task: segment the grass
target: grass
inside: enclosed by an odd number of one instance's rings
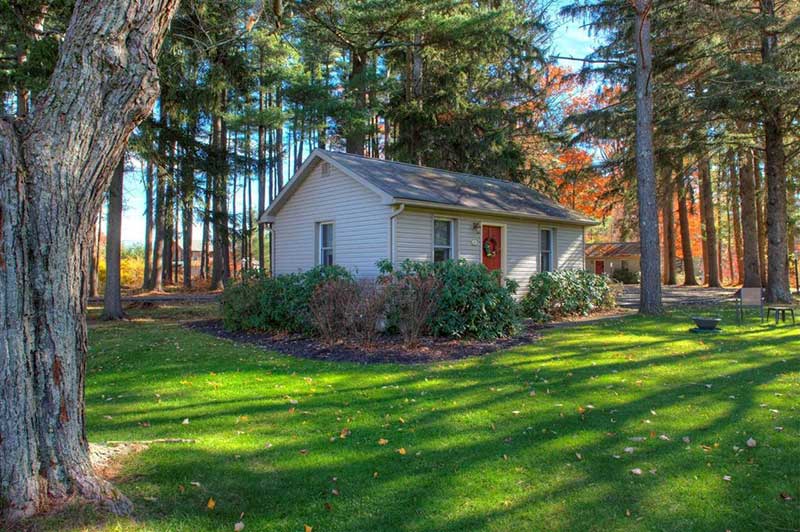
[[[703,531],[796,530],[800,524],[800,327],[760,325],[755,317],[745,326],[731,326],[733,312],[725,311],[725,332],[703,336],[689,333],[689,312],[676,311],[663,318],[633,317],[546,331],[541,342],[480,358],[422,366],[360,365],[300,360],[187,331],[173,320],[211,312],[210,307],[139,311],[132,323],[92,325],[86,396],[89,441],[195,438],[195,444],[157,445],[126,459],[117,484],[137,505],[134,518],[111,518],[81,506],[31,522],[33,530],[178,531],[230,531],[243,512],[247,531],[340,531],[615,530]],[[746,447],[750,436],[758,442],[755,448]],[[210,497],[217,502],[214,510],[206,508]]]

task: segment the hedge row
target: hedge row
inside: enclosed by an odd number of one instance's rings
[[[326,341],[333,342],[349,336],[360,342],[370,342],[378,329],[401,333],[407,343],[413,343],[422,334],[442,337],[492,339],[511,336],[517,332],[521,319],[525,317],[541,322],[568,315],[585,314],[614,305],[608,278],[583,271],[544,272],[530,277],[528,294],[518,303],[514,298],[518,284],[510,280],[503,281],[498,271],[490,272],[482,265],[458,259],[438,263],[405,261],[398,268],[384,260],[378,264],[381,273],[375,285],[357,282],[346,269],[336,266],[320,266],[306,272],[272,277],[248,272],[241,279],[226,286],[222,299],[222,312],[225,327],[230,330],[257,330],[321,335]]]

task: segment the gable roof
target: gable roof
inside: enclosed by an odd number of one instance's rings
[[[640,256],[640,242],[607,242],[605,243],[590,243],[585,245],[585,253],[588,258],[611,258],[615,257]]]
[[[278,211],[291,194],[291,189],[301,182],[311,167],[311,161],[318,159],[325,160],[379,195],[386,204],[404,204],[483,212],[565,222],[581,225],[595,225],[595,221],[576,211],[560,205],[539,192],[522,184],[486,177],[372,158],[346,153],[314,150],[294,177],[264,214],[261,221],[266,221]]]

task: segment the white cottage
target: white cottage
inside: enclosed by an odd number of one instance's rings
[[[526,186],[501,180],[336,152],[315,150],[259,219],[271,229],[272,268],[275,275],[307,270],[318,264],[336,264],[344,266],[360,277],[374,278],[378,273],[376,263],[388,257],[397,265],[406,259],[425,261],[459,258],[482,263],[492,270],[500,269],[503,275],[520,282],[520,292],[524,293],[530,275],[543,270],[584,268],[584,228],[596,222],[555,202]]]

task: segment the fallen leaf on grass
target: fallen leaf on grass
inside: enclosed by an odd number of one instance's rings
[[[747,447],[752,448],[756,447],[757,445],[757,441],[751,437],[746,442]]]
[[[733,478],[729,475],[724,475],[723,478],[724,481],[726,481],[730,482],[732,479]]]
[[[639,476],[642,475],[642,470],[639,468],[635,468],[630,471],[633,475]]]
[[[792,498],[789,494],[785,492],[781,492],[779,495],[781,500],[786,501],[791,501],[792,499]]]
[[[340,432],[339,436],[342,440],[343,439],[350,435],[351,433],[350,429],[346,427],[344,427]]]
[[[397,452],[401,455],[406,455],[407,453],[406,449],[402,447],[398,449],[397,448]]]
[[[309,453],[308,449],[302,449],[298,452],[302,455],[307,455]]]
[[[383,446],[389,443],[388,439],[380,438],[377,443],[382,446]]]
[[[335,496],[339,496],[340,494],[340,492],[335,488],[331,490],[331,493]]]
[[[189,423],[189,418],[185,418],[182,422],[183,425],[188,425]]]
[[[304,532],[313,532],[313,527],[310,526],[306,524],[305,526],[304,524]]]
[[[243,522],[241,520],[234,525],[234,532],[240,532],[244,530],[245,526]]]
[[[210,510],[214,510],[216,505],[216,501],[215,501],[212,496],[208,501],[207,504],[207,508]]]
[[[581,461],[583,458],[581,454],[582,453],[575,453],[578,460]]]
[[[631,454],[634,453],[635,449],[634,447],[625,447],[624,450],[624,452]]]

